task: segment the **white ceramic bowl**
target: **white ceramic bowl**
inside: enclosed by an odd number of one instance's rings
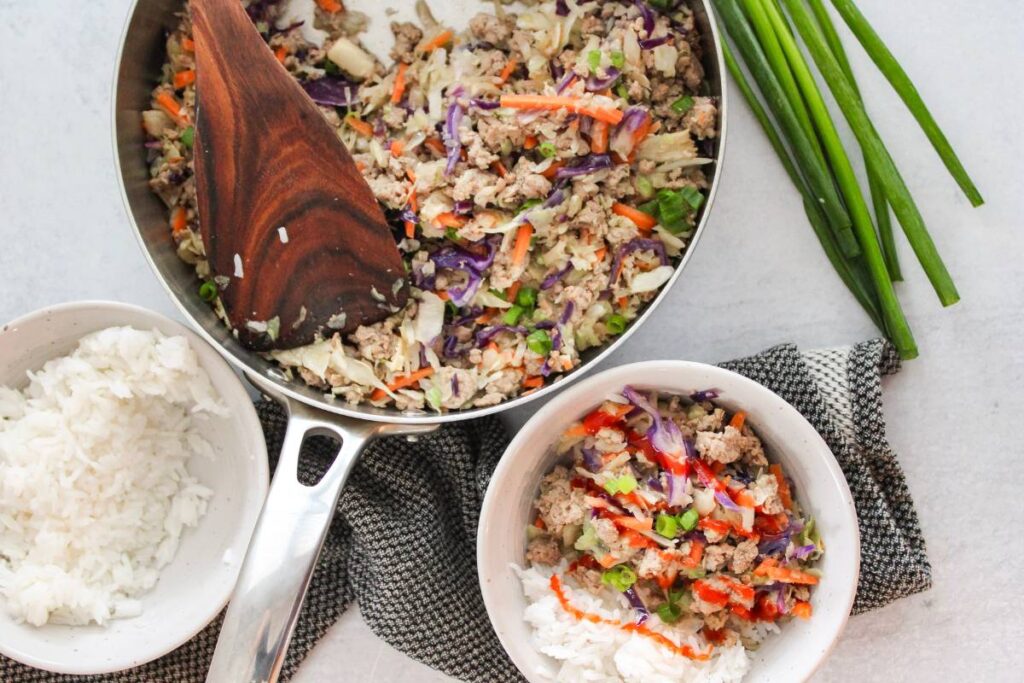
[[[188,467],[201,483],[215,491],[207,512],[196,528],[185,531],[175,559],[163,569],[154,589],[142,597],[143,614],[134,618],[112,620],[107,627],[46,625],[40,628],[14,622],[7,614],[0,598],[0,653],[34,667],[68,674],[93,674],[120,670],[146,663],[180,646],[215,618],[229,598],[268,487],[269,476],[266,449],[257,415],[241,381],[212,347],[182,325],[145,309],[113,302],[75,302],[37,311],[0,328],[0,385],[23,387],[27,382],[25,371],[40,368],[46,361],[70,352],[84,334],[117,325],[187,336],[219,395],[231,411],[231,417],[206,421],[200,432],[214,448],[216,458],[193,458]]]
[[[729,410],[746,410],[748,422],[765,442],[771,460],[780,462],[795,485],[795,494],[807,513],[816,518],[827,548],[820,567],[825,576],[812,595],[813,618],[806,622],[794,619],[752,656],[752,667],[744,683],[796,683],[808,679],[828,655],[846,623],[854,599],[859,570],[859,535],[854,505],[844,477],[831,451],[809,423],[789,404],[759,384],[734,373],[713,366],[683,361],[651,361],[616,368],[599,374],[563,392],[536,414],[514,438],[496,469],[486,493],[478,533],[478,565],[481,588],[492,625],[515,664],[532,683],[548,681],[540,672],[553,670],[553,662],[531,645],[531,630],[522,617],[527,602],[510,564],[523,564],[532,505],[541,478],[560,460],[550,446],[563,430],[627,384],[685,396],[697,390],[716,388],[721,396],[715,402]]]

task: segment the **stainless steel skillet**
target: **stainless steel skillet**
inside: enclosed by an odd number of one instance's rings
[[[288,382],[274,365],[240,345],[197,294],[197,282],[192,268],[178,258],[168,227],[165,206],[148,188],[149,173],[144,154],[141,112],[149,107],[151,89],[158,78],[164,58],[165,35],[178,23],[175,15],[184,5],[183,0],[135,0],[130,10],[117,58],[113,97],[113,137],[117,174],[128,214],[146,258],[177,306],[201,336],[211,343],[259,389],[286,407],[289,422],[278,468],[242,568],[225,620],[207,681],[276,681],[319,553],[348,473],[367,443],[381,436],[426,434],[443,423],[475,418],[512,408],[549,394],[582,375],[621,345],[648,318],[680,276],[703,232],[719,183],[726,128],[726,93],[723,84],[724,67],[718,33],[705,0],[685,0],[694,10],[704,39],[704,62],[711,93],[720,97],[721,134],[715,145],[713,175],[707,201],[694,236],[673,277],[624,334],[607,346],[585,352],[580,366],[548,387],[498,405],[440,415],[344,404],[298,382]],[[338,455],[323,479],[314,486],[304,486],[295,477],[302,440],[317,434],[331,436],[341,443]]]

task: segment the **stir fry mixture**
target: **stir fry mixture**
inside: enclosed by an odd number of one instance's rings
[[[282,65],[299,81],[346,144],[387,215],[413,287],[409,305],[386,320],[342,337],[328,329],[316,344],[270,354],[288,372],[348,402],[440,411],[490,405],[538,388],[580,364],[580,352],[620,335],[669,278],[696,225],[709,183],[703,167],[712,162],[718,129],[717,98],[709,96],[701,62],[701,42],[691,11],[672,2],[600,2],[573,0],[529,4],[522,13],[477,14],[463,34],[437,23],[423,3],[419,5],[422,26],[394,22],[393,66],[385,67],[358,43],[367,19],[335,0],[250,1],[248,11]],[[194,47],[187,11],[167,40],[167,61],[150,110],[143,113],[153,188],[170,209],[170,227],[181,258],[194,265],[202,281],[197,293],[222,313],[218,294],[234,280],[230,273],[211,273],[200,236],[192,171],[195,94]]]
[[[628,387],[563,433],[559,448],[571,458],[571,465],[557,467],[543,479],[535,504],[537,516],[529,531],[527,558],[532,565],[556,567],[550,585],[559,597],[563,580],[597,595],[611,592],[636,613],[632,630],[653,618],[686,634],[701,634],[708,647],[740,643],[753,650],[758,643],[745,637],[751,623],[811,617],[810,593],[821,574],[812,567],[825,548],[812,519],[805,518],[780,465],[768,463],[762,443],[740,411],[730,416],[711,402],[715,392],[699,392],[686,400],[677,396],[665,397]],[[690,650],[687,655],[698,659],[708,654]]]

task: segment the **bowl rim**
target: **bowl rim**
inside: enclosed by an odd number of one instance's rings
[[[553,442],[549,436],[534,434],[547,415],[565,413],[581,416],[601,402],[604,394],[593,390],[607,384],[626,385],[631,383],[630,378],[648,370],[657,370],[667,378],[663,385],[682,384],[684,380],[674,378],[687,376],[696,372],[705,373],[738,386],[745,386],[760,395],[766,409],[775,408],[798,420],[801,429],[811,440],[810,445],[788,452],[801,454],[793,459],[816,458],[820,456],[828,475],[829,485],[834,487],[838,496],[830,505],[838,510],[845,523],[834,532],[848,535],[847,541],[852,543],[853,561],[849,581],[838,589],[836,608],[841,615],[826,647],[814,651],[817,658],[801,680],[806,682],[818,671],[834,650],[848,622],[856,595],[861,566],[860,534],[855,505],[848,483],[833,453],[819,433],[799,411],[777,394],[759,383],[738,373],[714,365],[684,360],[649,360],[619,366],[596,373],[555,397],[545,405],[545,415],[536,412],[517,433],[506,448],[488,483],[479,518],[476,559],[479,585],[489,620],[504,650],[519,670],[531,683],[535,681],[510,644],[511,636],[504,633],[498,614],[495,576],[485,576],[483,570],[489,564],[486,560],[496,542],[486,534],[496,516],[507,516],[509,505],[501,503],[512,494],[503,482],[518,467],[522,467],[524,451],[542,440],[545,446],[535,452],[546,454]],[[638,386],[647,386],[651,383],[637,382]]]
[[[49,305],[22,315],[0,326],[0,342],[7,331],[45,317],[89,310],[108,311],[115,317],[140,317],[161,325],[185,337],[199,358],[202,366],[213,366],[233,377],[235,382],[226,382],[224,387],[217,387],[218,393],[242,422],[247,423],[243,429],[255,429],[262,435],[262,428],[255,406],[233,367],[207,342],[185,325],[162,314],[140,306],[115,301],[90,299]],[[42,658],[10,647],[6,642],[0,639],[0,654],[25,665],[54,673],[74,675],[97,675],[118,672],[144,665],[165,655],[191,640],[217,617],[227,604],[234,590],[235,581],[225,583],[223,595],[212,601],[193,627],[186,629],[171,642],[153,638],[147,648],[119,653],[115,642],[111,644],[112,657],[100,665],[80,664],[75,650],[68,649],[68,661],[60,662]],[[258,452],[253,453],[255,482],[261,507],[269,489],[270,481],[269,462],[264,438],[254,439]],[[110,325],[123,324],[139,329],[139,323],[123,322]],[[94,624],[81,628],[97,628]],[[252,519],[254,525],[258,514]]]

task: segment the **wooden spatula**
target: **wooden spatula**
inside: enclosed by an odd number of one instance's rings
[[[408,294],[403,263],[381,208],[341,141],[309,97],[272,54],[238,0],[191,0],[197,74],[197,114],[195,144],[195,168],[200,230],[210,264],[221,283],[221,299],[241,342],[252,349],[292,348],[312,342],[319,331],[325,337],[379,321],[405,305]]]

